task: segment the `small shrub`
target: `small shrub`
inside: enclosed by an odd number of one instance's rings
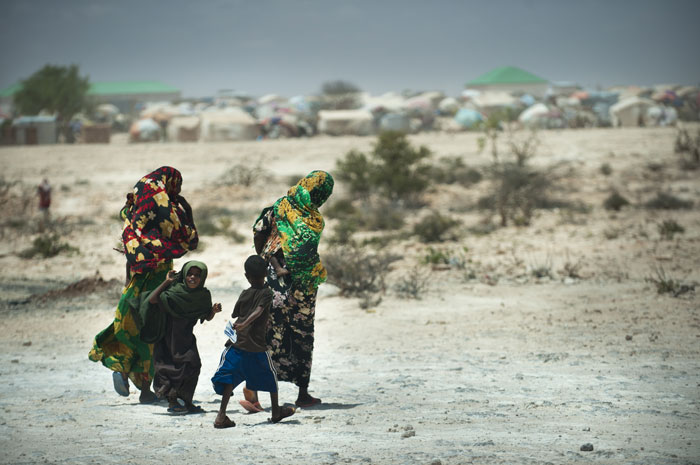
[[[454,268],[465,269],[467,260],[465,255],[468,250],[466,247],[462,248],[464,253],[454,253],[451,251],[443,249],[437,249],[432,247],[428,247],[426,253],[422,259],[422,263],[432,265],[447,265]]]
[[[606,229],[603,232],[605,238],[609,240],[611,240],[615,239],[619,237],[621,232],[620,229],[619,229],[611,227]]]
[[[610,164],[608,163],[603,163],[600,167],[600,171],[603,175],[608,176],[609,176],[612,174],[613,170]]]
[[[393,288],[399,298],[420,300],[423,293],[428,289],[430,281],[430,274],[423,269],[416,267],[414,267],[404,274],[394,286]]]
[[[446,184],[459,184],[465,186],[469,186],[477,183],[482,180],[483,176],[477,169],[467,167],[461,157],[444,157],[439,159],[438,164],[431,167],[432,177],[436,182]]]
[[[455,237],[451,230],[461,224],[458,220],[442,215],[438,211],[433,211],[432,213],[425,217],[414,226],[413,230],[423,243],[439,242],[448,238],[453,238]]]
[[[692,208],[693,202],[688,200],[681,199],[669,193],[659,192],[655,198],[648,201],[645,206],[650,209],[676,210],[679,209],[688,209]]]
[[[581,279],[582,277],[580,270],[582,264],[580,260],[573,261],[569,259],[568,252],[567,255],[567,260],[564,265],[560,273],[563,277],[568,278],[577,279]]]
[[[353,205],[352,200],[342,198],[337,200],[332,201],[329,205],[325,206],[323,212],[325,217],[332,218],[346,218],[351,216],[355,214],[357,210]]]
[[[509,221],[519,225],[528,225],[536,208],[540,205],[547,205],[549,192],[553,188],[554,174],[549,171],[542,171],[515,163],[494,164],[491,170],[492,186],[491,193],[479,199],[478,207],[491,210],[499,216],[501,221],[501,226],[507,226]]]
[[[340,181],[348,183],[352,194],[362,197],[366,197],[372,194],[380,194],[392,201],[398,201],[409,202],[422,193],[430,183],[430,166],[425,162],[431,155],[430,150],[423,146],[415,148],[410,144],[406,135],[400,132],[388,131],[379,134],[377,141],[369,156],[357,151],[348,152],[345,157],[337,162],[336,176]]]
[[[221,174],[218,179],[217,184],[220,185],[239,185],[248,187],[259,181],[261,181],[269,177],[269,173],[262,166],[262,162],[258,161],[253,167],[247,164],[236,164]],[[299,178],[293,182],[298,182]]]
[[[400,229],[403,225],[405,216],[403,212],[397,206],[384,202],[373,203],[367,208],[361,211],[356,217],[360,226],[371,231],[384,231]]]
[[[534,262],[531,264],[529,266],[530,273],[533,277],[538,278],[552,277],[552,266],[551,257],[547,256],[543,262]]]
[[[669,240],[672,240],[675,234],[680,233],[684,233],[685,229],[679,224],[674,220],[665,220],[657,225],[658,230],[662,238]]]
[[[385,292],[385,277],[389,264],[399,258],[383,253],[371,253],[353,244],[342,247],[334,247],[323,255],[322,260],[328,271],[328,281],[339,288],[341,295],[367,298],[371,295]]]
[[[646,281],[655,285],[658,294],[670,293],[673,297],[678,297],[683,294],[689,292],[694,291],[694,285],[690,284],[684,284],[677,280],[667,275],[663,267],[660,266],[653,268],[653,275],[646,278]]]
[[[619,211],[625,206],[631,203],[624,197],[615,190],[606,198],[603,204],[604,208],[608,210]]]
[[[44,234],[34,239],[31,247],[22,251],[18,255],[22,258],[29,259],[38,255],[44,258],[49,258],[65,252],[77,252],[77,249],[66,243],[61,242],[57,234]]]

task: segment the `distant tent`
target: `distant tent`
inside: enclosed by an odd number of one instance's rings
[[[186,116],[174,116],[169,122],[167,129],[168,141],[186,142],[194,142],[199,140],[200,130],[200,118],[197,116]]]
[[[374,132],[373,119],[372,113],[366,110],[327,110],[318,112],[319,120],[318,126],[319,132],[326,134],[339,136],[340,135],[369,135]]]
[[[482,91],[499,91],[511,93],[517,93],[530,94],[536,97],[544,97],[549,87],[549,82],[544,79],[529,72],[513,66],[508,66],[495,69],[477,78],[466,83],[466,87]]]
[[[634,96],[626,98],[618,102],[610,107],[610,111],[611,121],[613,126],[635,127],[647,124],[647,110],[656,105],[654,101]]]
[[[207,111],[201,113],[201,139],[204,141],[222,141],[255,140],[260,134],[259,125],[253,117],[242,109],[233,107],[222,111]]]
[[[156,141],[160,139],[161,133],[161,126],[154,120],[150,118],[144,118],[133,123],[130,128],[129,133],[131,142],[141,142]]]
[[[466,108],[462,108],[455,115],[454,119],[461,127],[466,128],[471,128],[480,123],[483,119],[482,115],[477,111],[472,109]]]
[[[383,116],[382,116],[379,123],[379,127],[381,131],[394,131],[406,133],[411,133],[411,125],[410,118],[406,114],[402,113],[389,113]]]

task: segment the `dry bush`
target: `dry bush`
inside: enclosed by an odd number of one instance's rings
[[[69,253],[76,252],[79,250],[66,243],[62,242],[57,234],[44,234],[35,238],[32,243],[32,246],[19,252],[18,254],[21,258],[30,259],[38,255],[42,258],[50,258],[62,253]]]
[[[700,130],[699,128],[695,136],[691,136],[687,128],[682,127],[677,130],[676,137],[674,144],[674,152],[681,154],[681,166],[685,169],[697,169],[700,165]]]
[[[694,292],[695,286],[694,284],[687,284],[683,283],[679,280],[667,275],[663,267],[657,266],[652,269],[653,275],[646,278],[646,281],[655,285],[658,294],[663,294],[667,293],[672,295],[674,297],[678,297],[689,292]]]
[[[374,253],[360,247],[352,242],[342,247],[333,247],[324,254],[322,260],[328,272],[328,282],[338,287],[342,296],[361,298],[361,306],[365,308],[371,305],[377,305],[381,299],[380,295],[386,291],[385,278],[389,265],[399,258],[383,252]]]
[[[613,190],[609,196],[604,201],[603,205],[606,210],[620,211],[623,207],[630,204],[630,202],[616,190]]]
[[[393,287],[398,297],[405,299],[411,299],[420,300],[429,287],[430,281],[430,273],[423,268],[417,267],[413,267],[404,274]]]
[[[270,177],[270,172],[263,167],[262,161],[259,160],[254,166],[252,166],[245,164],[236,164],[222,173],[217,180],[215,184],[222,186],[237,185],[249,187],[255,184],[262,183]],[[302,178],[298,178],[293,182],[295,183]]]
[[[423,243],[440,242],[449,239],[455,239],[456,235],[453,231],[455,227],[461,225],[460,221],[441,214],[437,211],[433,211],[423,218],[413,227],[413,231],[420,239]]]
[[[646,202],[645,206],[650,209],[676,210],[679,209],[690,209],[693,205],[692,201],[680,199],[672,194],[664,192],[659,192],[656,197]]]
[[[35,199],[35,192],[31,189],[25,186],[19,181],[7,181],[4,177],[0,177],[0,203],[3,209],[3,214],[0,220],[0,237],[4,237],[13,231],[16,233],[25,233],[31,231],[34,225],[32,219],[33,210],[32,206]]]
[[[657,225],[658,230],[662,238],[668,240],[672,240],[675,234],[679,233],[681,234],[685,232],[685,228],[672,219],[668,220],[665,220],[658,224]]]

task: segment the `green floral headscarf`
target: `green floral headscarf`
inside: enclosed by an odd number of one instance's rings
[[[313,171],[290,188],[286,196],[279,199],[273,206],[273,213],[279,234],[286,263],[291,275],[292,282],[298,289],[315,291],[318,286],[326,280],[327,273],[320,260],[318,253],[318,246],[324,226],[324,220],[318,209],[328,198],[332,192],[334,184],[333,176],[324,171]]]

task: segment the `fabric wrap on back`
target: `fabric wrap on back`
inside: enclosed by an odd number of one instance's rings
[[[132,272],[141,273],[155,270],[159,264],[182,256],[189,250],[195,249],[198,244],[198,235],[193,222],[176,201],[182,181],[181,173],[173,167],[164,166],[141,178],[134,188],[134,205],[121,211],[124,224],[122,239],[126,256]]]
[[[144,293],[129,302],[133,313],[136,325],[140,332],[141,340],[148,343],[158,342],[165,335],[166,325],[166,312],[176,318],[182,318],[191,320],[202,319],[208,316],[212,309],[212,301],[210,291],[203,286],[207,275],[207,268],[204,263],[196,261],[189,261],[183,265],[182,270],[178,273],[177,280],[161,293],[159,297],[160,305],[149,303],[150,292]],[[201,271],[199,287],[193,289],[188,288],[185,282],[186,273],[193,267],[199,268]]]
[[[326,280],[327,274],[318,254],[318,246],[324,226],[324,219],[318,209],[328,198],[332,193],[334,181],[331,175],[324,171],[313,171],[290,188],[286,196],[279,199],[273,206],[273,214],[281,241],[286,264],[290,272],[292,283],[295,288],[314,291]]]

